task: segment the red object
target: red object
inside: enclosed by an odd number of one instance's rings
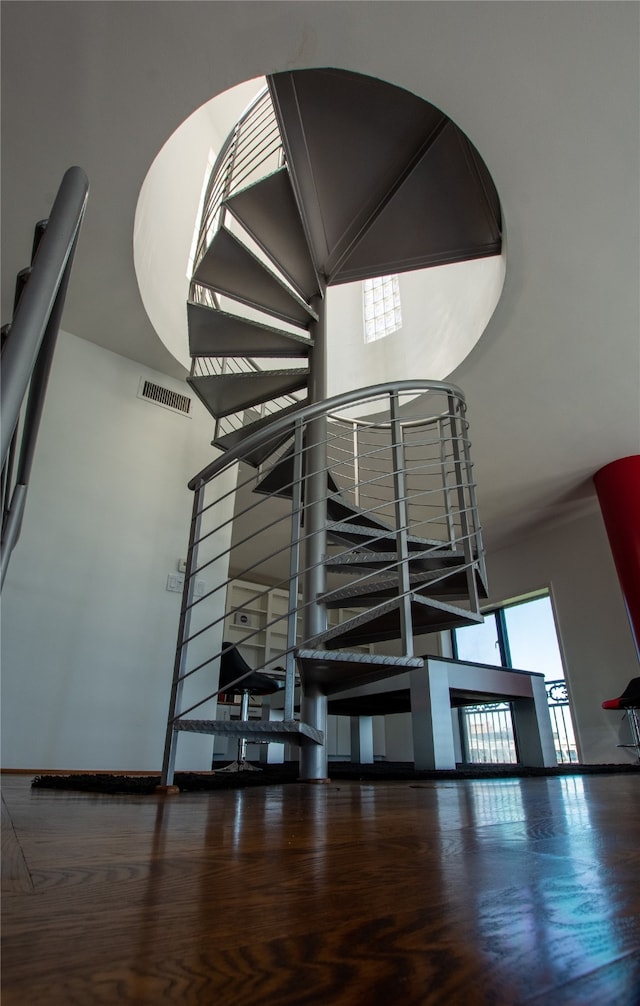
[[[595,474],[594,481],[613,557],[629,616],[637,650],[640,655],[640,455],[633,455],[610,463]]]
[[[622,695],[614,699],[604,701],[602,704],[602,709],[619,709],[640,708],[640,677],[636,677],[631,680]]]

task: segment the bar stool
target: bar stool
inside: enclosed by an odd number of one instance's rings
[[[618,698],[607,700],[602,703],[602,709],[623,710],[626,715],[633,743],[616,745],[620,747],[633,748],[640,762],[640,677],[631,679],[625,690]]]
[[[264,673],[253,671],[232,643],[225,641],[222,646],[219,681],[220,697],[239,694],[241,696],[240,721],[249,720],[249,701],[251,696],[272,694],[284,688],[284,681]],[[261,771],[246,760],[247,739],[243,737],[238,739],[237,760],[218,772]],[[236,682],[243,674],[245,677]]]

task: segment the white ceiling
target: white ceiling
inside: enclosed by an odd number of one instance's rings
[[[377,76],[415,92],[450,114],[480,150],[500,192],[505,220],[508,270],[502,299],[481,341],[451,377],[467,394],[482,518],[490,545],[543,522],[565,520],[593,504],[592,473],[611,460],[640,451],[640,110],[639,7],[637,3],[332,2],[270,3],[146,2],[2,2],[2,321],[9,320],[15,273],[28,262],[33,222],[47,214],[64,170],[74,162],[86,170],[92,187],[63,322],[66,330],[169,374],[185,374],[158,339],[144,311],[136,285],[132,247],[135,208],[140,188],[154,157],[175,128],[202,103],[243,80],[291,67],[335,66]]]

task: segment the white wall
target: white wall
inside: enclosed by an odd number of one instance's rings
[[[601,701],[619,695],[630,679],[640,673],[636,652],[602,518],[594,500],[593,509],[579,518],[525,539],[516,545],[489,554],[487,562],[491,602],[499,603],[548,585],[551,589],[581,760],[585,763],[614,763],[634,760],[632,753],[615,747],[627,737],[620,714],[602,710]]]
[[[166,591],[167,576],[186,553],[192,497],[185,484],[211,457],[212,420],[196,399],[190,419],[136,398],[140,376],[187,394],[187,386],[76,337],[62,333],[54,364],[21,538],[12,558],[2,598],[2,762],[5,767],[85,769],[158,769],[161,761],[181,594]],[[210,767],[211,738],[194,736],[180,744],[182,767]]]

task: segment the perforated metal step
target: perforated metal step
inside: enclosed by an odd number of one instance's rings
[[[179,731],[250,739],[262,739],[273,743],[314,744],[322,744],[324,737],[323,732],[312,727],[308,724],[293,720],[277,721],[258,720],[252,721],[241,721],[184,719],[175,721],[174,728]]]
[[[400,605],[403,599],[393,599],[376,605],[368,611],[345,621],[331,628],[308,641],[312,647],[323,645],[331,649],[354,647],[388,640],[401,639],[402,631],[400,613]],[[477,624],[483,621],[483,616],[432,598],[427,598],[411,593],[411,604],[412,626],[414,635],[436,632],[471,624]]]
[[[381,600],[399,596],[399,577],[397,573],[391,572],[386,575],[372,576],[327,592],[322,599],[328,608],[355,607],[363,607],[376,604]],[[430,597],[462,600],[469,597],[469,593],[466,570],[440,570],[409,573],[409,586],[415,593]],[[484,587],[480,578],[476,575],[478,586],[478,592],[482,594]]]

